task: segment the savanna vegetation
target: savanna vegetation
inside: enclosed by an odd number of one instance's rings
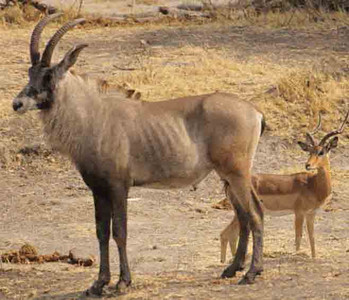
[[[87,0],[70,2],[63,6],[49,2],[54,7],[65,14],[44,31],[41,47],[63,21],[84,16],[88,22],[66,35],[57,48],[54,57],[56,61],[75,43],[89,42],[75,68],[76,73],[89,73],[108,82],[111,87],[125,84],[141,93],[141,101],[157,101],[181,96],[222,91],[233,93],[256,104],[265,114],[268,126],[255,161],[255,172],[288,173],[304,169],[305,156],[294,143],[315,126],[320,111],[323,119],[319,137],[339,124],[348,109],[349,81],[349,22],[347,1],[255,1],[233,5],[232,1],[120,1]],[[214,210],[211,205],[225,196],[219,179],[213,174],[201,184],[196,192],[136,190],[131,193],[129,205],[130,216],[129,255],[135,283],[121,299],[226,299],[227,295],[238,298],[282,298],[345,299],[349,297],[347,268],[349,248],[348,221],[349,200],[348,151],[349,128],[340,137],[340,144],[331,157],[333,184],[332,202],[317,216],[315,230],[318,259],[312,261],[306,239],[302,243],[300,255],[294,253],[293,215],[280,218],[265,217],[265,271],[254,286],[237,287],[237,279],[221,280],[219,276],[223,266],[219,261],[219,233],[233,216],[230,212]],[[29,39],[32,28],[47,10],[38,9],[28,1],[4,2],[0,12],[0,188],[0,252],[7,252],[26,243],[33,244],[43,253],[66,252],[77,247],[83,256],[97,254],[92,201],[89,193],[68,160],[47,145],[35,111],[19,117],[12,112],[11,101],[26,83],[29,64]],[[97,275],[97,265],[86,268],[57,263],[33,264],[11,264],[0,261],[0,297],[12,299],[75,299]],[[174,10],[178,5],[200,7],[196,14],[163,14],[158,12],[159,5]],[[104,296],[111,298],[117,297],[111,285]],[[113,259],[113,268],[116,275],[118,261]]]

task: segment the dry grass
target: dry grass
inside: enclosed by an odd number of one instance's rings
[[[349,78],[340,70],[344,62],[338,63],[338,69],[327,70],[324,66],[321,70],[315,67],[310,66],[290,68],[286,66],[277,65],[256,59],[245,63],[234,57],[223,49],[204,49],[200,47],[187,46],[173,51],[158,51],[148,58],[140,59],[142,66],[139,70],[109,79],[125,82],[141,91],[143,100],[154,101],[190,95],[220,91],[236,93],[258,105],[266,115],[269,130],[275,135],[291,139],[309,129],[309,116],[310,118],[310,127],[316,124],[319,111],[323,114],[323,131],[331,130],[337,124],[347,108],[346,100],[349,90]],[[331,66],[335,65],[332,61]]]
[[[316,123],[318,111],[323,112],[323,131],[330,130],[337,124],[347,108],[346,103],[349,91],[349,79],[344,70],[349,65],[349,61],[344,55],[340,58],[331,55],[326,61],[311,62],[307,64],[294,63],[292,67],[286,64],[277,64],[273,61],[261,56],[250,56],[248,61],[244,61],[230,50],[221,47],[209,48],[187,45],[180,48],[147,47],[135,57],[138,62],[135,66],[137,70],[130,72],[121,72],[116,76],[106,76],[111,84],[127,84],[141,92],[143,101],[156,101],[190,95],[221,91],[234,93],[257,104],[266,115],[268,128],[272,134],[291,140],[303,133]],[[2,167],[19,168],[30,165],[36,167],[42,163],[39,159],[45,159],[45,168],[56,167],[60,165],[52,154],[35,156],[18,154],[18,151],[25,146],[42,143],[41,127],[35,114],[27,114],[19,118],[12,112],[11,100],[27,82],[26,73],[29,65],[17,62],[28,62],[28,49],[17,45],[27,45],[29,34],[27,30],[11,27],[11,35],[5,36],[1,44],[3,48],[3,55],[0,61],[6,70],[6,75],[2,80],[3,87],[0,91],[2,100],[0,104],[0,163]],[[42,44],[53,31],[57,24],[52,24],[44,33]],[[100,30],[88,28],[89,35]],[[63,165],[68,166],[65,159]],[[45,150],[41,153],[49,153]]]
[[[158,5],[160,1],[161,0],[137,0],[135,1],[136,5],[142,4],[145,5]]]
[[[308,9],[295,9],[291,11],[282,12],[278,11],[270,11],[262,14],[258,13],[253,9],[221,9],[217,8],[211,18],[199,20],[183,18],[179,20],[177,17],[171,18],[172,17],[162,18],[157,21],[144,22],[146,23],[165,24],[178,25],[200,23],[205,23],[209,22],[218,24],[225,23],[241,26],[255,26],[267,28],[286,28],[314,30],[323,29],[336,28],[349,25],[348,17],[348,13],[341,11],[328,13],[328,12],[315,11]],[[26,26],[30,22],[36,21],[42,17],[42,13],[31,6],[27,5],[22,7],[16,5],[4,10],[0,11],[0,26],[8,27],[9,26]],[[71,5],[59,3],[55,3],[55,6],[65,13],[64,15],[55,22],[63,23],[74,18],[81,17],[85,17],[90,25],[117,26],[122,25],[118,22],[115,22],[107,18],[109,16],[102,12],[98,19],[98,12],[93,11],[93,17],[83,6],[80,11],[78,3],[76,1]],[[136,5],[156,6],[161,4],[161,0],[137,0],[133,13],[138,12],[144,12]],[[140,26],[131,19],[123,25],[130,26]],[[202,1],[181,1],[185,4],[191,4]],[[95,0],[97,3],[104,0]]]
[[[275,93],[265,93],[258,105],[267,113],[269,128],[278,135],[286,138],[290,138],[302,132],[309,130],[309,127],[315,126],[320,111],[324,117],[322,131],[329,131],[339,124],[339,119],[343,117],[348,108],[347,97],[349,89],[349,77],[343,77],[338,79],[327,73],[320,73],[305,69],[301,69],[296,71],[294,70],[283,76],[276,82]],[[311,119],[309,125],[309,115]]]
[[[277,28],[310,29],[336,28],[338,26],[345,26],[349,24],[348,17],[348,13],[342,12],[343,11],[329,13],[306,10],[296,9],[286,12],[274,12],[270,11],[265,13],[259,14],[256,11],[247,9],[249,10],[239,10],[237,11],[233,10],[227,13],[226,11],[218,15],[225,19],[229,19],[235,22],[239,22],[240,26],[245,26],[249,25],[260,26],[267,28]]]
[[[20,5],[15,5],[0,11],[0,27],[7,28],[17,27],[24,28],[31,24],[32,22],[36,22],[43,17],[42,13],[31,5],[19,6]],[[78,6],[61,6],[60,8],[64,15],[53,22],[53,23],[57,23],[62,24],[66,22],[75,18],[81,17],[84,13],[78,11]]]

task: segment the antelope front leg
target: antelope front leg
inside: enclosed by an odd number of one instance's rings
[[[226,259],[227,244],[229,243],[232,256],[233,257],[234,257],[236,250],[236,246],[239,235],[239,230],[240,232],[238,220],[237,216],[234,216],[234,218],[232,222],[222,231],[220,235],[221,247],[221,262],[224,263]]]
[[[220,236],[221,248],[221,262],[224,263],[226,259],[226,253],[228,242],[228,238],[223,235],[222,236],[222,232]]]
[[[295,237],[296,251],[297,253],[300,249],[301,240],[302,236],[304,219],[304,214],[296,212],[295,215]]]
[[[312,258],[314,259],[316,257],[315,246],[314,231],[314,227],[315,213],[311,213],[306,215],[306,222],[309,238],[309,242],[310,242]]]
[[[131,285],[131,277],[127,257],[126,247],[127,239],[127,200],[128,188],[124,186],[120,185],[113,194],[112,205],[112,221],[113,237],[116,243],[118,248],[120,268],[120,277],[118,282],[115,288],[120,292],[124,292],[127,286]]]
[[[250,231],[249,224],[245,220],[240,222],[240,227],[241,225],[238,246],[233,262],[224,270],[221,276],[223,278],[227,278],[234,277],[238,271],[242,271],[244,268],[245,261],[248,242]]]
[[[99,242],[100,256],[100,267],[99,274],[98,278],[93,284],[86,292],[87,295],[102,295],[103,287],[110,282],[109,250],[110,227],[111,217],[111,205],[109,200],[103,195],[101,195],[97,192],[93,191],[94,200],[95,206],[95,213],[96,225],[97,237]]]

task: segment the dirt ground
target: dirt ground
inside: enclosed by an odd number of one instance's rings
[[[125,295],[117,295],[114,288],[118,277],[118,258],[114,242],[110,241],[111,249],[112,283],[105,289],[104,298],[137,299],[349,299],[349,180],[349,148],[346,135],[345,142],[332,154],[333,184],[333,196],[329,209],[318,211],[315,227],[317,256],[315,260],[310,259],[310,248],[305,232],[300,253],[295,254],[293,216],[265,217],[265,229],[264,272],[252,286],[237,286],[241,273],[235,279],[223,280],[218,278],[226,265],[220,263],[219,233],[232,218],[233,212],[212,209],[211,205],[224,197],[222,185],[216,174],[210,174],[199,186],[197,191],[185,190],[168,190],[164,191],[135,188],[129,194],[129,218],[128,255],[134,283]],[[349,28],[336,28],[320,31],[280,29],[265,29],[252,26],[240,27],[227,24],[207,24],[200,26],[152,26],[125,28],[98,28],[78,29],[70,33],[58,48],[60,56],[72,44],[89,40],[89,47],[81,58],[78,66],[82,70],[109,77],[129,72],[120,70],[120,66],[126,67],[137,66],[135,58],[142,54],[153,56],[165,64],[169,61],[165,54],[187,45],[207,49],[223,48],[243,65],[258,60],[263,66],[272,64],[288,68],[309,64],[315,65],[333,55],[339,60],[348,60],[349,40]],[[64,254],[74,248],[82,255],[98,255],[98,246],[95,234],[93,201],[90,193],[73,167],[59,156],[53,155],[46,159],[38,155],[23,164],[4,166],[0,169],[0,252],[17,249],[25,242],[35,245],[41,253],[51,253],[56,250]],[[98,276],[98,264],[86,268],[60,263],[17,265],[0,262],[0,299],[80,299],[82,293]],[[11,100],[25,83],[28,64],[28,28],[9,28],[10,34],[1,31],[0,47],[6,55],[0,66],[0,97],[2,108],[0,137],[15,145],[24,145],[30,142],[43,142],[34,113],[25,119],[13,115],[10,111]],[[254,166],[255,172],[281,172],[303,168],[307,155],[295,149],[295,145],[267,131],[261,140]],[[251,96],[256,90],[268,88],[269,80],[261,77],[253,88],[254,79],[239,85],[238,89],[244,96]],[[146,99],[153,94],[144,88]],[[53,27],[44,36],[52,33]],[[8,153],[4,149],[0,154]]]

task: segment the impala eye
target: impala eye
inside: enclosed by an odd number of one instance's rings
[[[323,156],[325,154],[324,150],[321,150],[318,154],[319,156]]]

